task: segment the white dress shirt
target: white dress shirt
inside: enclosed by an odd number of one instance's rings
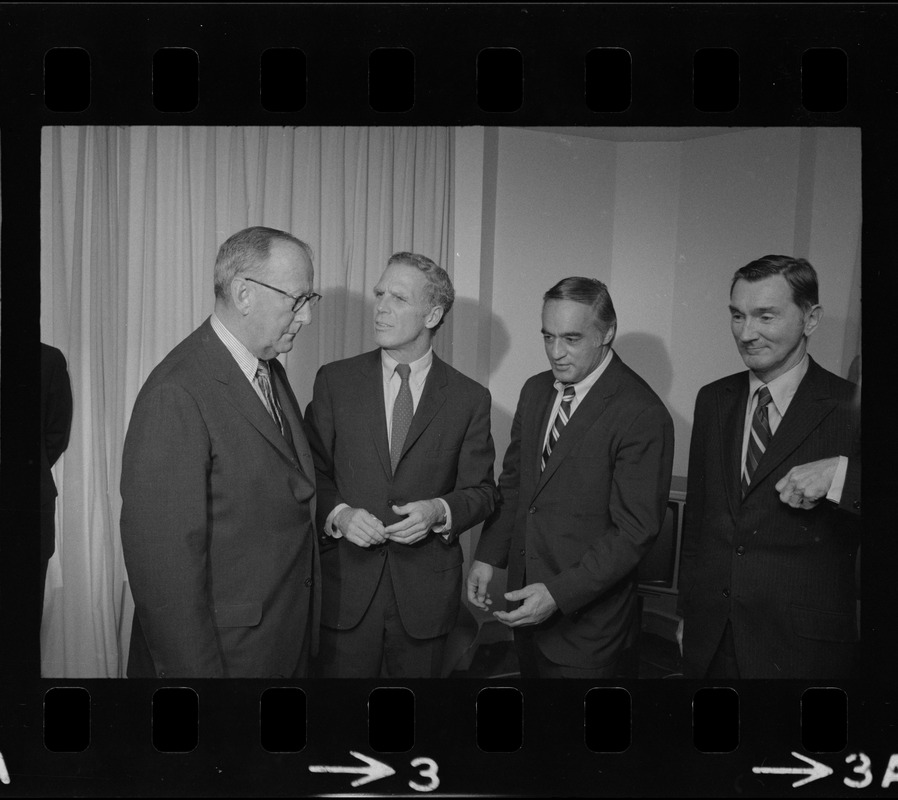
[[[247,378],[267,410],[268,406],[261,388],[255,379],[258,371],[260,360],[247,349],[228,329],[213,311],[210,320],[211,326],[220,339],[235,359],[241,371]]]
[[[575,394],[570,407],[569,420],[573,415],[576,409],[607,368],[614,356],[613,351],[610,347],[598,367],[577,383],[573,384]],[[556,415],[562,399],[564,388],[568,385],[556,380],[554,384],[557,392],[549,418],[549,424],[546,429],[544,436],[542,451],[544,451]]]
[[[381,349],[381,356],[385,413],[388,442],[392,434],[392,419],[393,407],[401,386],[401,378],[396,371],[397,361]],[[433,362],[433,352],[432,347],[420,358],[410,364],[409,387],[411,392],[414,412],[416,411],[424,389],[425,383]],[[324,527],[325,533],[334,538],[342,538],[342,533],[333,526],[333,520],[340,511],[350,506],[342,502],[330,512]],[[445,523],[432,529],[433,531],[445,536],[451,529],[451,511],[446,501],[441,498],[435,498],[442,504],[445,514]]]
[[[803,358],[789,370],[766,384],[770,392],[772,401],[768,404],[768,419],[772,437],[776,432],[800,384],[807,372],[810,359],[806,353]],[[746,457],[753,415],[757,406],[757,390],[765,383],[749,370],[749,399],[746,409],[741,458],[742,470],[744,474]],[[846,456],[840,455],[836,473],[826,498],[836,504],[840,501],[846,475],[848,460]]]

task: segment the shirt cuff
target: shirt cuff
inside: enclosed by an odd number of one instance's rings
[[[325,522],[324,531],[327,536],[337,539],[342,538],[342,533],[332,525],[337,514],[344,509],[350,507],[345,503],[341,503],[330,512]]]
[[[432,529],[435,533],[440,534],[447,542],[448,540],[452,525],[451,511],[446,501],[442,498],[436,498],[437,501],[441,503],[444,509],[445,517],[445,521],[442,525],[436,526]]]
[[[836,504],[840,503],[846,477],[848,464],[848,457],[842,456],[838,456],[839,460],[833,480],[829,490],[826,496],[826,499]]]

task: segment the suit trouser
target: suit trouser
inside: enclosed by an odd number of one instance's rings
[[[739,679],[740,675],[737,662],[732,622],[728,619],[720,642],[709,664],[706,677],[710,679]]]
[[[609,679],[614,678],[619,656],[614,658],[606,664],[592,668],[583,668],[558,664],[548,659],[541,651],[535,640],[534,632],[524,627],[514,629],[514,641],[522,678],[572,678],[595,679]]]
[[[447,635],[426,639],[415,639],[406,632],[401,620],[391,578],[389,563],[386,563],[372,601],[359,624],[350,630],[338,630],[321,626],[315,673],[320,678],[416,678],[440,677],[445,643]]]

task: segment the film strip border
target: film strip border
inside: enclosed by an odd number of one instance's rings
[[[52,794],[131,794],[190,795],[200,787],[211,793],[259,795],[261,786],[300,796],[361,791],[379,794],[449,794],[557,796],[625,794],[643,797],[667,785],[673,795],[691,787],[709,796],[776,796],[813,782],[827,796],[861,793],[889,796],[898,785],[898,756],[879,745],[861,750],[850,747],[848,732],[864,709],[843,690],[835,687],[805,687],[790,681],[773,687],[764,683],[709,687],[681,681],[669,683],[663,693],[646,694],[636,687],[596,686],[572,680],[552,689],[526,682],[513,686],[466,681],[405,686],[353,681],[279,685],[266,682],[187,682],[190,686],[131,680],[125,688],[106,681],[52,687],[23,711],[29,769],[14,775],[20,792],[36,786]],[[772,756],[769,739],[790,738],[795,745]]]
[[[403,124],[420,119],[451,124],[559,124],[746,124],[857,124],[864,109],[887,97],[889,88],[870,53],[888,49],[891,14],[883,5],[844,4],[761,7],[748,4],[580,4],[385,4],[254,5],[253,13],[238,5],[134,5],[102,4],[6,6],[5,59],[8,69],[2,101],[9,114],[24,113],[44,124],[78,124],[85,119],[125,120],[126,124],[228,124],[236,119],[271,124]]]
[[[895,6],[876,4],[782,5],[420,5],[5,5],[0,6],[0,134],[3,199],[3,265],[3,295],[26,300],[3,307],[4,344],[13,330],[37,341],[39,273],[14,266],[39,262],[39,130],[42,125],[134,124],[391,125],[846,125],[862,127],[864,212],[865,351],[888,365],[888,301],[894,296],[895,202],[898,65],[893,56],[898,24]],[[865,562],[863,680],[845,687],[786,682],[716,686],[683,681],[626,682],[623,686],[457,680],[387,686],[366,682],[279,684],[247,682],[46,681],[13,676],[0,682],[0,734],[15,780],[0,790],[13,796],[52,795],[404,793],[566,795],[783,795],[792,790],[829,795],[895,796],[898,746],[893,623],[895,543],[872,534]],[[877,443],[865,442],[865,461],[882,462],[882,444],[896,441],[889,379],[869,370],[863,415],[876,423]],[[22,461],[4,410],[3,502],[14,520],[36,489],[29,477],[8,467]],[[886,499],[894,494],[894,479],[886,473],[868,480],[865,525],[872,532],[894,529]],[[37,383],[35,360],[3,348],[4,409],[19,410],[6,387]],[[1,563],[6,598],[23,580]],[[4,642],[17,629],[4,609]],[[385,767],[391,774],[357,783]]]

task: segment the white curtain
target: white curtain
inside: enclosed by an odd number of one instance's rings
[[[449,240],[452,150],[448,128],[347,128],[49,127],[42,130],[41,240],[42,340],[61,349],[68,360],[75,410],[69,448],[55,468],[57,487],[57,552],[49,566],[42,634],[42,671],[45,677],[95,678],[124,676],[133,607],[122,558],[119,533],[121,451],[133,402],[145,378],[167,352],[207,317],[213,307],[212,268],[217,248],[231,233],[254,224],[286,230],[309,243],[315,252],[316,289],[324,295],[311,326],[303,330],[285,364],[302,407],[311,399],[311,382],[319,365],[373,348],[368,298],[390,254],[402,250],[424,253],[452,271]],[[451,351],[451,316],[434,346],[446,358]]]

